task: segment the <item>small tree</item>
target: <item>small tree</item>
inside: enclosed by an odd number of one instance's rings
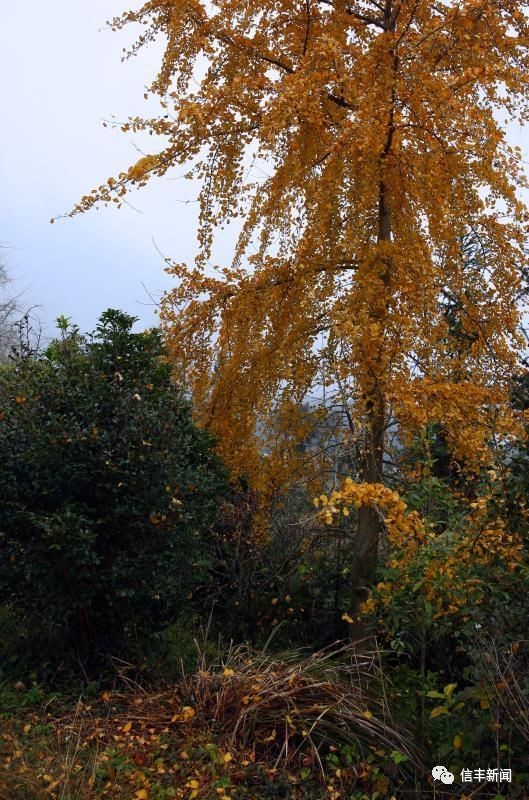
[[[0,259],[0,363],[6,362],[11,349],[16,342],[15,318],[20,313],[19,302],[19,297],[11,293],[12,283],[6,264]]]
[[[0,257],[0,365],[8,362],[14,351],[20,352],[25,351],[25,355],[38,352],[42,330],[40,320],[36,312],[37,306],[26,307],[22,301],[24,292],[14,293],[14,281],[4,260]]]
[[[4,456],[0,473],[0,600],[22,613],[33,629],[40,631],[62,651],[74,648],[82,654],[126,652],[135,637],[160,630],[178,617],[207,565],[210,550],[209,533],[225,483],[225,470],[211,448],[211,439],[192,425],[188,400],[172,382],[157,329],[138,334],[130,332],[135,318],[110,309],[103,314],[94,334],[86,339],[64,318],[58,319],[62,335],[38,358],[20,357],[0,374],[0,447]]]

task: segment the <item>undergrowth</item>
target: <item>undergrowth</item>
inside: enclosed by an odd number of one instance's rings
[[[110,797],[119,800],[163,800],[176,797],[185,800],[246,800],[268,798],[299,800],[370,800],[395,796],[419,779],[427,781],[420,754],[405,731],[394,724],[385,698],[377,653],[359,653],[350,645],[337,645],[307,657],[296,651],[276,657],[244,647],[231,648],[217,664],[206,664],[171,687],[148,691],[130,680],[127,687],[105,691],[91,701],[82,695],[75,703],[62,697],[39,695],[35,688],[6,691],[0,723],[2,776],[0,780],[0,800],[93,800]]]

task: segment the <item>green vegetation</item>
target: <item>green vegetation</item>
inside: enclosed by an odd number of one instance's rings
[[[212,529],[218,504],[226,489],[226,472],[213,452],[211,439],[192,424],[189,404],[180,388],[173,384],[158,331],[131,333],[134,318],[111,309],[102,315],[94,335],[84,337],[65,319],[60,320],[61,336],[36,358],[22,354],[0,373],[0,447],[3,457],[0,475],[0,600],[19,635],[17,642],[2,640],[0,648],[12,647],[9,655],[16,664],[22,658],[43,677],[45,666],[54,671],[62,660],[82,659],[87,670],[101,657],[140,657],[138,648],[189,610],[189,596],[203,583],[213,551]]]
[[[388,538],[374,584],[358,618],[352,618],[356,508],[343,492],[318,503],[333,524],[325,524],[305,483],[280,493],[265,523],[259,495],[244,476],[230,482],[208,435],[194,426],[185,392],[173,382],[159,331],[132,333],[133,317],[109,309],[92,335],[83,336],[67,319],[59,319],[60,335],[42,353],[20,352],[0,371],[0,444],[2,449],[0,527],[0,760],[0,799],[180,800],[371,800],[432,797],[431,766],[440,763],[456,775],[454,787],[435,784],[436,797],[451,797],[464,769],[510,767],[513,780],[483,783],[480,796],[524,798],[529,778],[529,689],[527,528],[525,511],[527,444],[523,436],[490,453],[490,464],[469,477],[458,466],[438,425],[430,425],[394,453],[393,486],[402,500],[378,498],[390,535],[402,501],[405,538]],[[337,434],[334,440],[336,470],[355,471],[354,454]],[[317,422],[304,450],[307,456],[319,451],[322,420]],[[527,385],[522,380],[513,393],[513,407],[523,410]],[[360,621],[365,640],[351,645],[349,625]],[[335,515],[349,503],[350,515]]]

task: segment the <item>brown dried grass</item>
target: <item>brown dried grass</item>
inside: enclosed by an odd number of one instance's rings
[[[244,646],[232,648],[217,668],[203,669],[186,681],[183,688],[196,707],[198,718],[215,730],[222,730],[237,748],[253,747],[259,751],[274,750],[277,761],[289,762],[308,747],[321,765],[321,753],[331,747],[353,745],[360,754],[371,750],[398,751],[406,756],[410,764],[420,769],[422,760],[409,735],[395,724],[390,714],[384,691],[384,683],[378,652],[360,652],[351,644],[338,643],[304,658],[299,652],[290,652],[281,656],[271,656],[261,652],[254,652]]]

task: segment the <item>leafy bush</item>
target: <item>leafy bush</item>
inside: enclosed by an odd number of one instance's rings
[[[218,503],[226,488],[227,473],[212,449],[211,438],[192,424],[189,404],[181,390],[173,384],[158,331],[131,333],[135,318],[116,310],[107,310],[92,336],[84,337],[64,318],[58,320],[62,335],[36,358],[19,357],[0,373],[0,448],[3,454],[0,476],[0,601],[26,620],[34,634],[53,646],[54,655],[75,651],[85,656],[97,652],[130,654],[134,641],[160,630],[178,618],[188,603],[188,596],[207,572],[213,539],[211,532]]]
[[[475,481],[475,496],[465,509],[458,494],[451,499],[445,482],[424,473],[406,495],[410,507],[422,509],[428,537],[420,547],[394,548],[378,575],[379,581],[363,609],[387,649],[382,662],[392,681],[387,693],[396,719],[415,728],[416,738],[426,744],[432,763],[443,764],[456,775],[469,763],[507,766],[513,764],[516,776],[510,789],[512,797],[525,796],[522,789],[529,769],[525,737],[519,731],[529,690],[522,680],[525,653],[520,641],[526,638],[528,603],[527,549],[521,537],[514,536],[507,520],[498,515],[498,502],[493,493],[496,483],[481,476]],[[517,653],[516,665],[509,657]]]
[[[265,534],[259,539],[252,532],[253,521],[259,510],[257,493],[244,487],[233,489],[221,509],[210,590],[211,595],[203,594],[208,610],[213,607],[213,624],[225,635],[227,630],[236,641],[248,639],[261,647],[271,638],[274,647],[323,646],[347,635],[347,626],[341,617],[351,606],[351,587],[355,585],[352,573],[354,566],[354,532],[350,526],[338,523],[331,531],[314,523],[314,506],[304,487],[299,486],[289,492],[273,510]]]

